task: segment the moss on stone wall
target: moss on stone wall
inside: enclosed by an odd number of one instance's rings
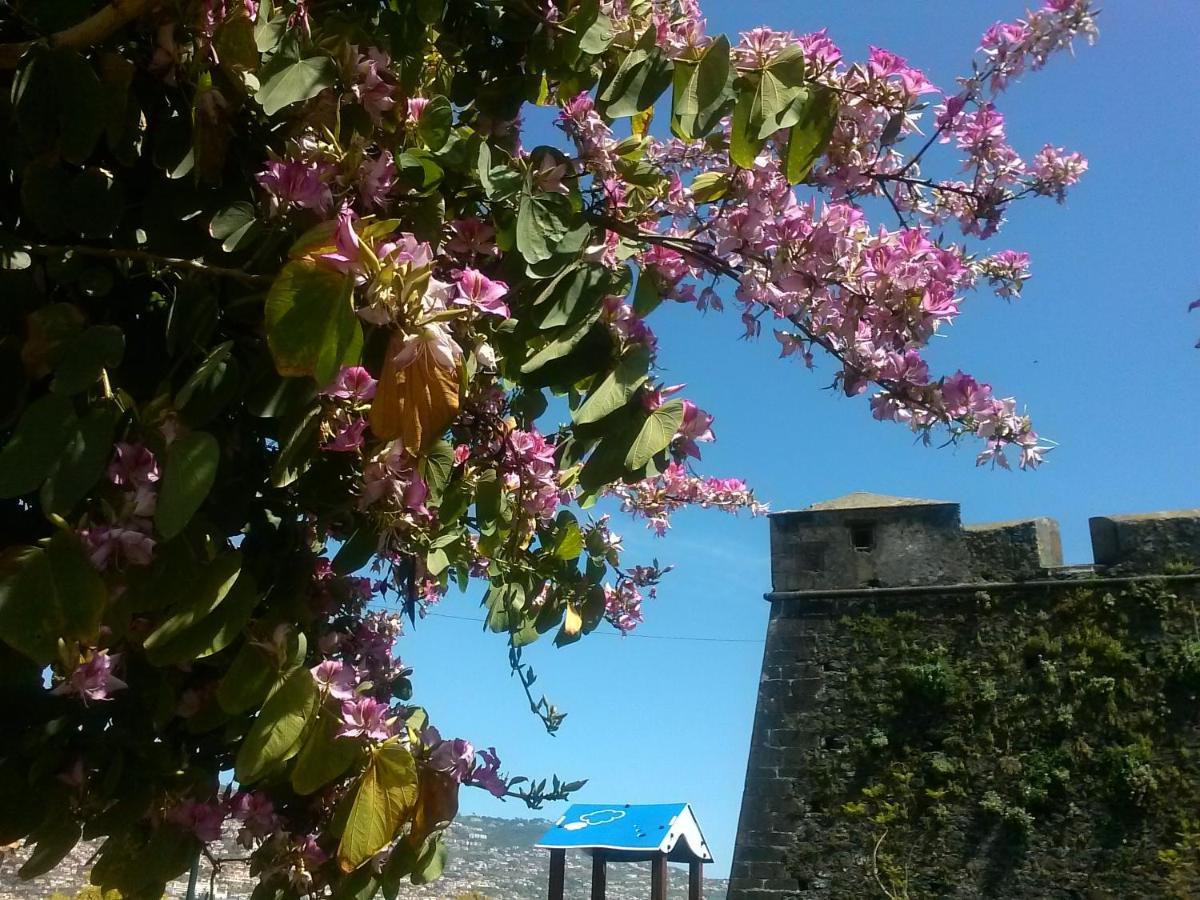
[[[788,865],[809,897],[1200,898],[1200,632],[1196,602],[1149,583],[1118,592],[1074,590],[942,598],[936,614],[924,600],[921,613],[880,607],[840,619],[819,654],[825,685],[818,701],[817,746],[805,752],[796,783],[803,816]]]

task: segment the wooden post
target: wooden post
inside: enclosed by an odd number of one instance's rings
[[[688,900],[702,900],[703,864],[700,860],[690,860],[689,871],[689,889]]]
[[[660,853],[655,856],[652,861],[651,884],[651,900],[667,900],[668,876],[667,858],[665,854]]]
[[[550,864],[549,879],[548,900],[563,900],[565,887],[565,849],[551,849],[550,854]]]
[[[597,850],[592,853],[592,875],[591,900],[606,900],[606,859],[601,851]]]

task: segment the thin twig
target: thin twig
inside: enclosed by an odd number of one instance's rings
[[[102,41],[128,23],[153,10],[158,4],[158,0],[112,0],[112,2],[83,21],[49,36],[45,41],[49,46],[77,49],[84,49]],[[19,42],[0,44],[0,69],[15,69],[24,55],[38,42],[30,40]]]
[[[135,249],[98,247],[83,245],[63,245],[23,244],[19,249],[32,254],[49,256],[71,252],[83,256],[112,259],[127,259],[167,268],[186,270],[238,280],[251,285],[268,285],[273,281],[272,276],[253,274],[240,269],[216,266],[200,260],[169,257]]]

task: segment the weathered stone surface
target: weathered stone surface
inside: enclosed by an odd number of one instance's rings
[[[809,747],[838,752],[816,724],[832,712],[824,707],[827,688],[841,684],[846,673],[827,663],[835,623],[844,615],[866,611],[913,611],[936,623],[963,606],[987,602],[985,594],[971,590],[972,584],[1016,583],[1006,590],[1020,590],[1023,581],[1101,582],[1139,574],[1160,574],[1200,560],[1200,510],[1091,519],[1096,567],[1063,567],[1057,522],[1043,518],[962,528],[958,504],[858,493],[800,510],[774,514],[771,521],[772,604],[728,900],[781,900],[826,897],[819,880],[803,889],[787,870],[786,858],[805,815],[803,757]]]
[[[1200,556],[1200,509],[1192,509],[1135,515],[1096,517],[1089,519],[1094,559],[1097,565],[1132,572],[1161,572],[1174,565],[1189,564]]]

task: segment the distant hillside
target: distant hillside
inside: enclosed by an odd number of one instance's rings
[[[548,854],[532,847],[549,826],[550,821],[469,816],[460,816],[448,831],[450,859],[445,875],[438,883],[422,887],[405,884],[398,895],[404,900],[454,900],[474,890],[473,900],[545,900]],[[0,856],[0,900],[45,900],[54,892],[72,895],[86,883],[86,861],[96,844],[78,846],[66,863],[50,876],[24,883],[15,874],[25,854],[20,851]],[[649,894],[649,869],[647,865],[615,864],[608,867],[608,900],[644,900]],[[202,866],[198,895],[199,900],[240,900],[248,897],[253,885],[244,866],[227,866],[217,878],[214,897],[207,898],[209,879],[206,867]],[[568,854],[567,900],[586,900],[589,896],[590,860],[581,854]],[[708,900],[724,900],[726,881],[706,878],[704,897]],[[687,872],[673,869],[671,897],[683,897]],[[234,831],[229,832],[224,842],[230,846],[217,855],[232,856],[243,853],[233,842]],[[168,896],[181,898],[186,890],[186,879],[169,886]]]

